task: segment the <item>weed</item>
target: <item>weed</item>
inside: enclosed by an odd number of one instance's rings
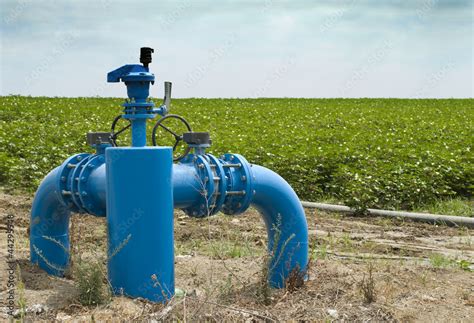
[[[369,304],[375,301],[376,299],[376,286],[374,277],[373,273],[374,269],[374,264],[370,261],[367,266],[367,273],[365,273],[359,285],[365,302]]]
[[[451,265],[452,263],[452,261],[450,259],[443,255],[441,254],[435,253],[430,256],[429,260],[432,267],[436,269],[445,268]]]
[[[465,260],[461,260],[457,262],[458,265],[460,269],[467,271],[474,271],[471,268],[471,263],[469,261]]]
[[[377,243],[375,241],[371,240],[366,240],[362,242],[361,249],[371,252],[372,252],[376,249],[377,245]]]
[[[156,274],[152,274],[151,277],[150,277],[153,283],[153,287],[155,288],[159,288],[159,290],[161,293],[165,302],[166,302],[170,301],[169,297],[170,293],[171,295],[173,294],[167,287],[162,285],[159,280],[157,275]]]
[[[271,261],[271,256],[267,254],[267,255],[264,256],[263,267],[262,265],[261,275],[258,284],[257,295],[262,303],[268,306],[271,302],[271,288],[269,283],[269,279],[270,275],[269,272],[269,268]]]
[[[472,243],[472,235],[470,234],[470,230],[466,227],[463,226],[459,228],[460,242],[470,247],[471,247]]]
[[[221,286],[220,296],[219,299],[226,304],[231,303],[235,301],[235,294],[233,293],[234,289],[233,274],[229,272],[226,279]]]
[[[327,246],[329,246],[329,249],[334,250],[337,244],[338,240],[335,236],[331,235],[329,231],[328,233],[327,238],[328,241]]]
[[[21,270],[19,265],[17,265],[17,282],[18,300],[17,302],[18,304],[20,321],[23,322],[26,314],[26,303],[25,290],[25,286],[22,280],[21,274]]]
[[[318,247],[315,242],[314,244],[310,251],[310,259],[315,260],[323,260],[327,258],[328,252],[328,244],[323,241]]]
[[[387,228],[393,225],[393,219],[389,218],[379,217],[377,219],[376,217],[375,224],[376,224],[386,229]]]
[[[326,259],[327,257],[327,246],[326,244],[322,244],[317,252],[318,254],[319,259]]]
[[[423,211],[427,211],[434,214],[449,214],[463,216],[474,216],[474,205],[471,201],[461,198],[452,198],[446,199],[438,200],[433,203],[422,206],[417,209]]]
[[[339,239],[339,243],[342,244],[344,252],[345,251],[352,251],[353,247],[353,241],[350,236],[349,233],[344,233],[344,235]]]
[[[265,305],[269,305],[271,302],[271,288],[269,280],[271,276],[272,270],[279,259],[275,260],[275,250],[276,250],[280,240],[281,234],[280,225],[281,227],[281,216],[278,216],[276,223],[274,223],[272,228],[273,234],[272,248],[268,250],[264,257],[263,265],[262,267],[260,279],[258,285],[257,295],[260,299]]]
[[[197,275],[197,265],[194,266],[193,266],[189,269],[190,271],[190,276],[193,277],[197,277],[198,273]]]
[[[78,292],[79,292],[78,299],[81,304],[86,306],[103,304],[110,300],[110,290],[104,283],[104,278],[106,278],[102,270],[102,264],[94,261],[85,261],[80,259],[74,263],[73,275]]]
[[[304,285],[304,281],[306,272],[309,270],[309,263],[307,268],[303,272],[300,267],[298,265],[294,267],[292,271],[289,274],[285,282],[285,284],[286,290],[290,292],[290,293],[295,291]]]
[[[235,241],[223,240],[211,242],[208,248],[210,250],[203,250],[205,254],[209,254],[215,258],[239,258],[249,256],[253,254],[252,249],[247,245],[242,245],[240,240]]]
[[[424,288],[425,286],[426,288],[428,281],[428,272],[425,270],[424,269],[420,275],[420,281]]]

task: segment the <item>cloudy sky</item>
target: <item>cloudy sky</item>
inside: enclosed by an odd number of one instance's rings
[[[162,81],[173,81],[173,97],[473,97],[473,0],[301,0],[195,1],[187,0],[165,1],[137,1],[87,0],[83,1],[35,0],[1,0],[1,95],[16,94],[42,96],[126,96],[123,85],[105,83],[107,72],[127,63],[138,63],[139,47],[146,46],[156,48],[151,68],[158,80],[152,90],[152,97],[162,97]]]

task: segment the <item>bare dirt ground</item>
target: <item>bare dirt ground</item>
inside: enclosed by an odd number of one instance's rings
[[[72,278],[60,278],[49,276],[29,262],[28,224],[32,197],[8,195],[0,192],[0,255],[1,317],[6,318],[6,276],[6,220],[9,213],[15,217],[15,256],[20,269],[19,276],[25,287],[16,289],[17,297],[22,294],[26,304],[26,320],[64,321],[119,320],[191,320],[220,321],[224,319],[244,321],[334,321],[472,321],[474,316],[474,276],[471,271],[474,258],[474,242],[471,230],[367,217],[350,217],[307,210],[312,249],[308,281],[296,291],[282,290],[271,290],[269,295],[262,281],[266,241],[266,232],[257,212],[251,210],[237,218],[220,215],[206,219],[192,219],[177,211],[175,220],[176,287],[185,292],[174,298],[166,305],[150,303],[140,299],[114,297],[103,305],[88,307],[79,304],[77,286]],[[85,215],[74,215],[71,224],[72,246],[75,253],[96,259],[104,256],[106,248],[106,228],[104,219]]]

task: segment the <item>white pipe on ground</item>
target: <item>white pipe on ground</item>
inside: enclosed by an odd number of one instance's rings
[[[425,222],[435,224],[445,224],[451,226],[464,226],[470,228],[474,228],[474,217],[453,216],[411,212],[368,209],[368,214],[378,216],[392,218],[406,218],[414,221]],[[330,204],[301,201],[304,208],[314,208],[326,211],[344,213],[354,213],[354,210],[347,206],[341,205],[334,205]]]

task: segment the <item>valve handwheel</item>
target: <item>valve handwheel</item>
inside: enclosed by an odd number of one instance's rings
[[[131,123],[129,119],[124,119],[123,116],[124,115],[119,115],[113,120],[111,128],[110,140],[112,145],[115,147],[117,147],[118,146],[117,141],[117,137],[126,130],[131,127]],[[115,129],[119,121],[122,120],[122,119],[129,123],[121,129],[119,131],[115,132]]]
[[[154,146],[161,146],[166,145],[172,142],[173,152],[173,160],[178,161],[182,159],[189,153],[191,149],[183,140],[183,134],[187,132],[192,132],[191,126],[189,124],[184,118],[178,115],[168,114],[157,121],[153,129],[152,134],[152,141]],[[157,132],[160,131],[168,134],[168,138],[171,138],[171,141],[165,142],[164,136],[159,136],[162,138],[163,144],[157,144]],[[176,130],[176,126],[181,126],[180,131]],[[172,125],[173,129],[170,129]]]

